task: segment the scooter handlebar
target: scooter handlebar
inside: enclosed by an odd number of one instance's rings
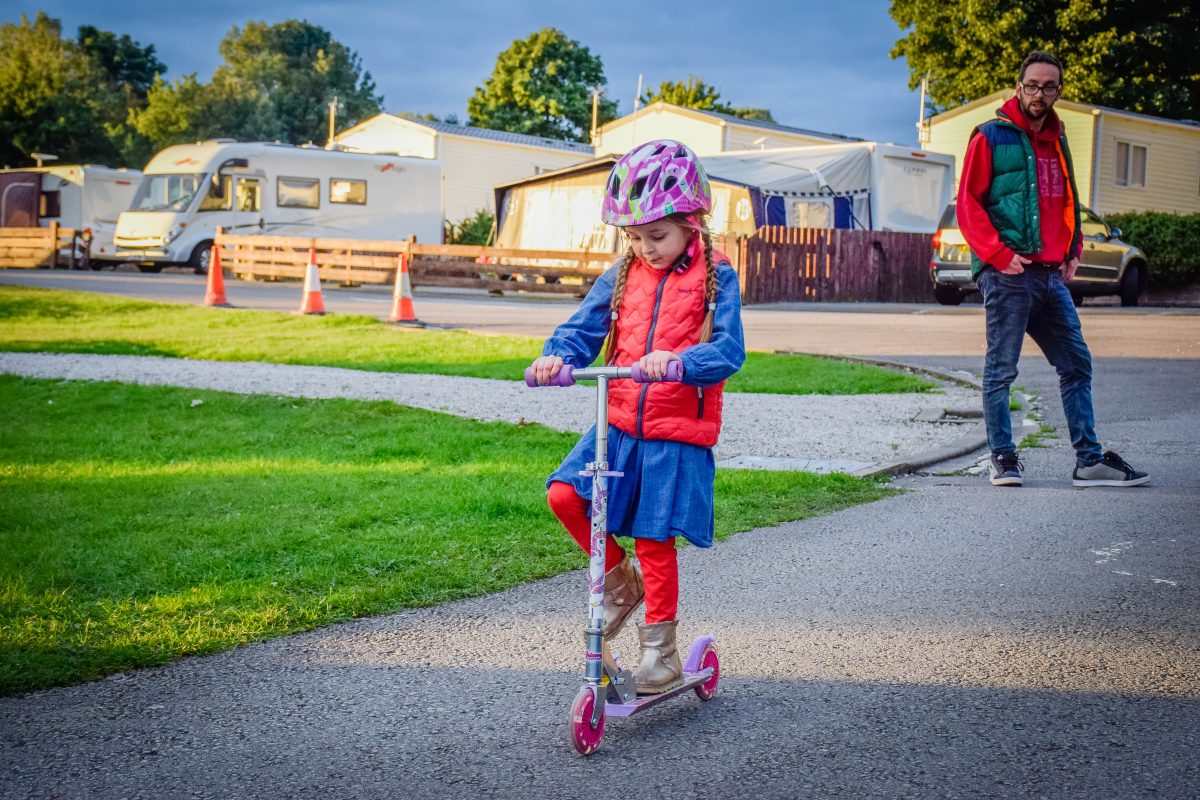
[[[543,386],[556,386],[565,387],[574,385],[577,380],[588,380],[603,376],[613,379],[629,378],[638,383],[667,382],[678,382],[682,380],[684,369],[681,361],[673,361],[668,364],[662,381],[647,377],[636,363],[627,368],[607,367],[575,369],[572,365],[564,364],[555,377],[545,384],[540,384],[534,376],[532,368],[527,368],[524,374],[526,385],[532,388]]]
[[[653,379],[644,375],[637,363],[633,364],[630,369],[631,373],[630,378],[637,383],[666,382],[677,382],[681,381],[683,373],[683,365],[681,361],[672,361],[668,363],[663,379]]]
[[[555,377],[545,384],[539,383],[533,372],[532,368],[527,368],[524,373],[526,385],[532,388],[536,388],[542,386],[556,386],[565,387],[574,385],[575,381],[573,374],[575,369],[572,365],[567,364],[563,364]]]

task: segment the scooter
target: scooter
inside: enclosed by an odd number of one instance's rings
[[[619,477],[622,473],[610,471],[607,459],[608,439],[608,381],[619,379],[631,379],[638,383],[656,382],[634,365],[630,367],[598,367],[577,369],[565,364],[550,383],[540,385],[529,368],[524,374],[527,386],[570,386],[581,380],[595,380],[597,385],[596,458],[581,474],[592,477],[591,532],[590,536],[588,617],[586,631],[585,682],[573,700],[570,715],[570,740],[581,755],[590,755],[599,748],[604,734],[606,717],[628,717],[693,690],[701,700],[710,700],[717,692],[720,675],[719,659],[714,636],[702,635],[693,640],[683,667],[683,676],[677,686],[661,694],[638,696],[631,671],[621,667],[619,657],[611,652],[602,635],[604,592],[604,576],[607,522],[608,477]],[[678,382],[682,376],[682,364],[671,362],[662,381]]]

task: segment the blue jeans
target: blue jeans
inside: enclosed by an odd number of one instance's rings
[[[1090,353],[1082,335],[1080,323],[1070,294],[1057,270],[1029,266],[1021,275],[1008,275],[987,267],[976,277],[985,306],[987,347],[983,384],[984,413],[989,447],[994,455],[1015,452],[1009,408],[1010,387],[1017,375],[1017,367],[1025,333],[1029,334],[1058,373],[1062,402],[1078,465],[1093,464],[1101,458],[1102,450],[1096,436],[1091,388],[1092,368]]]

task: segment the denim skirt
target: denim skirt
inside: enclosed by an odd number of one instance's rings
[[[715,459],[711,448],[676,441],[639,439],[609,425],[609,470],[624,474],[609,477],[608,528],[614,535],[663,540],[680,535],[697,547],[711,547],[714,533],[714,502]],[[594,460],[595,430],[594,425],[581,439],[547,481],[547,486],[555,480],[570,484],[580,496],[590,501],[592,496],[592,477],[579,474]]]

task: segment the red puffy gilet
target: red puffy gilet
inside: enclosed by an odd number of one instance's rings
[[[624,294],[618,312],[615,366],[629,366],[653,350],[667,350],[678,353],[698,343],[705,314],[705,262],[703,250],[698,249],[687,269],[659,271],[637,258],[629,268]],[[609,387],[609,422],[625,432],[643,439],[666,439],[710,447],[716,445],[721,425],[723,382],[704,388],[676,383],[637,384],[631,381],[613,381]],[[714,250],[716,264],[725,258]]]

